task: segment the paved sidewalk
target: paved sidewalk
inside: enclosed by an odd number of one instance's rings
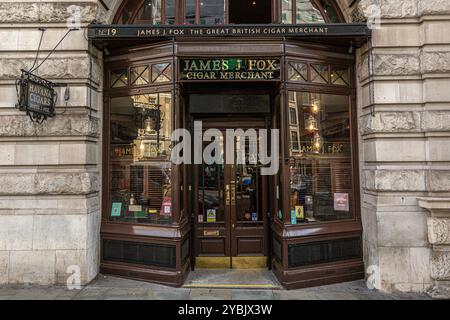
[[[23,286],[19,287],[7,286],[0,287],[0,300],[15,300],[22,299],[45,300],[120,300],[133,300],[137,299],[150,300],[195,300],[199,299],[238,300],[328,300],[390,300],[431,299],[425,294],[387,294],[367,289],[364,281],[357,281],[326,286],[296,290],[272,289],[219,289],[197,288],[175,288],[109,276],[99,275],[97,279],[80,290],[69,291],[64,287],[33,287]]]

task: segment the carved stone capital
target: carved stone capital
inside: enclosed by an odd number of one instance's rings
[[[450,219],[450,198],[425,197],[421,197],[419,198],[418,199],[418,203],[420,207],[425,209],[429,211],[431,217],[438,218]]]

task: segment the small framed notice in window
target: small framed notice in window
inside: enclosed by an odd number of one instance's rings
[[[334,193],[334,210],[337,211],[344,211],[348,212],[349,210],[349,194],[347,193]]]
[[[120,202],[114,202],[112,203],[111,212],[111,217],[120,217],[121,215],[122,207],[122,203]]]

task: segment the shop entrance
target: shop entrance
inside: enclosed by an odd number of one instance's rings
[[[203,157],[202,163],[193,165],[192,175],[193,183],[192,197],[193,209],[193,266],[199,268],[267,268],[268,254],[268,193],[269,185],[267,176],[261,175],[261,163],[254,152],[252,146],[258,146],[260,129],[265,129],[268,123],[266,117],[260,115],[236,115],[194,116],[192,121],[201,121],[203,134],[210,129],[214,129],[221,134],[216,150],[218,154],[211,150],[210,141],[203,142],[202,150],[204,154],[209,154],[219,161],[215,163],[210,163]],[[227,129],[235,130],[232,137],[227,133]],[[232,144],[234,152],[226,152]],[[229,164],[232,157],[233,164]]]

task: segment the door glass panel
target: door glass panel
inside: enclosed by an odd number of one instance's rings
[[[199,211],[198,222],[207,224],[216,223],[223,223],[225,218],[224,193],[224,163],[218,163],[209,164],[203,163],[199,165],[198,176],[198,201]],[[223,160],[223,139],[221,139],[219,151],[221,153],[221,157]],[[204,144],[204,147],[210,143],[208,142]]]
[[[236,200],[236,218],[237,222],[254,223],[262,220],[262,206],[261,201],[262,181],[260,175],[260,164],[259,164],[255,153],[257,141],[256,137],[245,137],[245,141],[242,142],[243,154],[243,159],[245,163],[240,164],[237,161],[236,168],[235,184]],[[240,150],[241,137],[237,136],[236,139],[236,150]]]

